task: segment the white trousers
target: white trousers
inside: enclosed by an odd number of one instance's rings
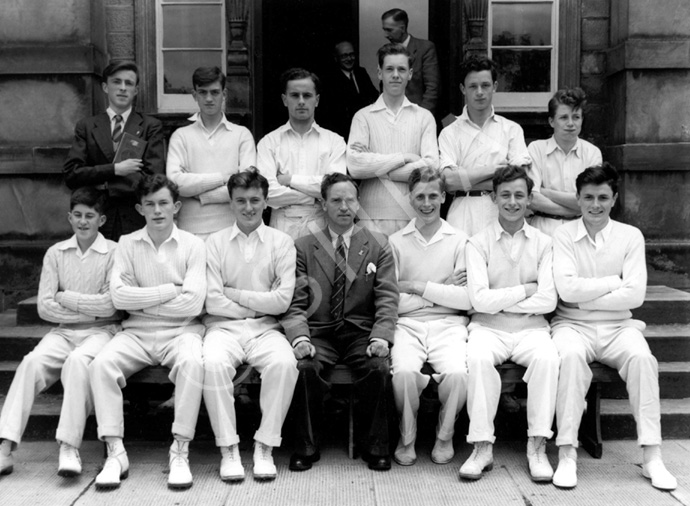
[[[161,365],[170,368],[169,378],[175,386],[173,434],[189,440],[193,439],[202,396],[203,378],[202,337],[205,327],[199,323],[185,327],[157,330],[138,328],[129,328],[117,334],[94,360],[89,369],[98,426],[98,436],[102,441],[106,436],[124,438],[123,398],[121,389],[125,387],[127,378],[148,366]]]
[[[311,232],[317,232],[326,226],[326,221],[325,214],[320,205],[310,206],[301,205],[297,206],[290,206],[286,208],[275,208],[271,210],[270,226],[287,234],[294,240],[309,234]]]
[[[216,446],[229,446],[239,443],[237,430],[232,381],[239,366],[246,362],[261,373],[260,405],[262,416],[259,428],[255,434],[254,439],[264,444],[275,447],[281,445],[281,430],[291,402],[298,375],[297,362],[291,346],[283,334],[274,329],[267,330],[258,336],[254,333],[243,331],[242,322],[237,322],[237,329],[217,328],[209,330],[205,337],[203,346],[205,367],[204,392],[204,400],[215,436]]]
[[[470,237],[474,235],[490,225],[497,219],[498,215],[497,207],[493,202],[490,195],[485,196],[459,197],[454,198],[448,211],[446,219],[450,225],[459,230],[463,231]]]
[[[435,372],[432,377],[438,384],[438,393],[441,406],[436,432],[437,438],[446,441],[452,439],[456,419],[465,402],[467,394],[467,376],[466,353],[467,330],[464,324],[465,318],[458,316],[450,316],[446,318],[426,322],[404,317],[399,318],[395,332],[394,345],[391,350],[392,366],[392,384],[397,409],[400,415],[400,429],[402,441],[406,445],[415,440],[417,428],[417,415],[420,395],[430,380],[429,376],[420,372],[426,361],[432,366]]]
[[[526,382],[528,391],[527,406],[528,436],[538,436],[549,438],[554,434],[551,429],[554,416],[559,369],[559,358],[548,329],[529,329],[513,333],[509,333],[492,329],[471,323],[468,328],[467,362],[469,371],[467,404],[470,423],[467,441],[471,443],[486,441],[494,443],[494,422],[501,390],[501,382],[500,375],[496,367],[509,359],[527,368],[522,380]]]
[[[89,382],[88,367],[94,358],[110,340],[118,328],[117,324],[104,327],[76,330],[61,328],[52,329],[29,354],[24,357],[15,374],[0,416],[0,438],[19,443],[25,430],[36,395],[54,384],[59,378],[62,382],[64,393],[60,417],[55,439],[80,448],[87,417],[93,409],[93,399]]]
[[[617,369],[621,377],[625,381],[637,429],[639,445],[661,445],[660,408],[657,360],[653,356],[642,333],[646,325],[637,319],[613,322],[589,322],[560,320],[556,318],[553,324],[553,341],[561,357],[561,367],[558,385],[557,416],[558,433],[555,444],[578,446],[578,432],[586,401],[585,397],[592,379],[592,374],[588,364],[595,361]]]

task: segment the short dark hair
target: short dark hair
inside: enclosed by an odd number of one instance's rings
[[[578,109],[584,109],[586,102],[586,94],[581,88],[577,87],[573,88],[567,88],[558,90],[548,102],[548,115],[550,118],[554,118],[559,105],[565,105],[570,106],[573,110]]]
[[[384,60],[386,56],[402,54],[408,57],[408,64],[411,70],[414,63],[414,57],[407,49],[404,45],[397,43],[388,43],[381,47],[377,52],[378,65],[381,69],[383,66]]]
[[[531,194],[534,184],[532,180],[528,175],[527,170],[527,166],[521,165],[509,165],[504,167],[497,169],[494,174],[492,181],[493,187],[493,191],[497,192],[499,185],[503,183],[510,182],[520,179],[524,179],[527,185],[528,195]]]
[[[597,186],[603,184],[608,184],[610,187],[614,195],[618,193],[618,185],[620,177],[618,172],[614,166],[607,162],[603,162],[601,165],[593,166],[586,169],[576,177],[576,188],[578,196],[585,185],[593,185]]]
[[[412,192],[415,186],[420,182],[427,183],[438,180],[441,192],[446,192],[446,187],[444,178],[439,170],[431,167],[424,167],[422,168],[415,168],[411,173],[408,179],[408,188],[409,192]]]
[[[487,70],[491,72],[492,82],[496,82],[498,78],[497,66],[495,62],[487,57],[482,55],[472,55],[463,61],[460,66],[460,81],[463,87],[467,76],[470,72],[479,72]]]
[[[164,175],[162,174],[153,174],[142,177],[135,190],[135,194],[138,202],[141,203],[145,196],[156,192],[164,188],[168,188],[174,202],[179,201],[179,190],[178,185]]]
[[[91,186],[84,186],[73,191],[70,197],[70,211],[74,209],[77,205],[83,205],[93,209],[100,214],[104,213],[107,196],[104,192]]]
[[[324,176],[321,185],[321,197],[325,202],[328,198],[328,192],[330,188],[337,183],[346,182],[353,184],[356,189],[357,197],[359,200],[359,189],[358,185],[355,180],[350,177],[349,175],[338,172],[334,172],[328,174]]]
[[[382,21],[390,17],[392,17],[395,22],[402,22],[407,30],[407,28],[409,23],[409,19],[408,14],[404,10],[397,8],[393,8],[383,13],[381,19]]]
[[[118,72],[123,71],[133,71],[136,75],[136,83],[138,86],[140,76],[138,66],[134,62],[130,61],[115,61],[109,63],[105,68],[102,73],[102,82],[107,84],[108,78]]]
[[[320,94],[320,80],[317,75],[303,68],[290,68],[281,74],[280,79],[280,83],[283,95],[287,90],[287,86],[289,81],[305,79],[311,79],[314,83],[316,95]]]
[[[207,66],[205,67],[198,67],[194,72],[192,77],[193,87],[195,91],[198,87],[210,85],[217,81],[220,81],[221,88],[225,90],[226,77],[222,70],[217,66]]]
[[[231,199],[232,199],[234,188],[242,188],[246,189],[253,188],[261,189],[265,200],[268,196],[269,183],[267,179],[262,175],[256,167],[251,166],[244,170],[231,175],[227,183],[228,192]]]

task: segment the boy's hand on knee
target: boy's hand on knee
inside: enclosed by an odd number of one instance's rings
[[[378,340],[370,343],[366,351],[367,356],[372,357],[384,357],[388,356],[389,352],[389,347],[388,342],[384,341],[378,341]]]
[[[298,360],[304,358],[308,356],[313,358],[315,354],[315,347],[308,341],[302,341],[296,345],[293,349],[295,356]]]

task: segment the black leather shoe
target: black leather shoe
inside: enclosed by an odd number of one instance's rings
[[[320,453],[318,452],[310,456],[306,456],[295,453],[291,456],[289,466],[290,471],[304,471],[308,470],[312,468],[312,464],[320,460]]]
[[[369,469],[377,471],[387,471],[391,469],[391,460],[390,456],[378,456],[368,455],[366,459],[367,460]]]

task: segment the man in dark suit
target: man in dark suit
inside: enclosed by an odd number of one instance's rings
[[[142,115],[133,110],[133,102],[138,92],[139,72],[134,62],[113,62],[104,69],[102,77],[102,88],[108,99],[108,109],[100,114],[80,120],[75,127],[75,136],[63,169],[67,186],[72,190],[84,186],[95,186],[107,191],[109,197],[105,212],[106,222],[101,229],[106,238],[118,240],[121,235],[143,228],[145,224],[143,217],[135,210],[136,199],[133,191],[143,174],[165,173],[164,142],[161,123],[157,119]],[[129,158],[113,163],[118,148],[126,133],[146,142],[141,158]]]
[[[365,431],[360,448],[371,470],[390,470],[388,413],[391,401],[389,349],[393,342],[399,297],[392,254],[386,237],[353,224],[359,205],[358,187],[349,176],[339,173],[325,175],[322,185],[322,204],[327,217],[327,227],[297,240],[296,288],[292,303],[282,322],[286,336],[292,344],[298,363],[299,374],[292,403],[293,418],[297,423],[296,450],[290,461],[290,470],[307,471],[319,457],[319,441],[324,391],[329,387],[329,375],[336,363],[341,362],[350,366],[355,377],[354,392],[359,400],[361,427]]]
[[[428,110],[435,115],[439,94],[440,74],[436,49],[433,42],[413,37],[407,31],[409,19],[407,13],[401,9],[395,8],[385,12],[382,16],[382,27],[385,37],[392,43],[399,43],[405,46],[412,57],[413,62],[412,69],[412,75],[405,92],[408,99],[412,102]]]
[[[366,70],[357,64],[357,59],[353,45],[348,41],[341,41],[334,46],[334,59],[336,64],[323,80],[323,90],[321,94],[320,111],[321,121],[325,127],[331,129],[347,140],[353,116],[360,109],[371,104],[377,99],[379,94]]]

